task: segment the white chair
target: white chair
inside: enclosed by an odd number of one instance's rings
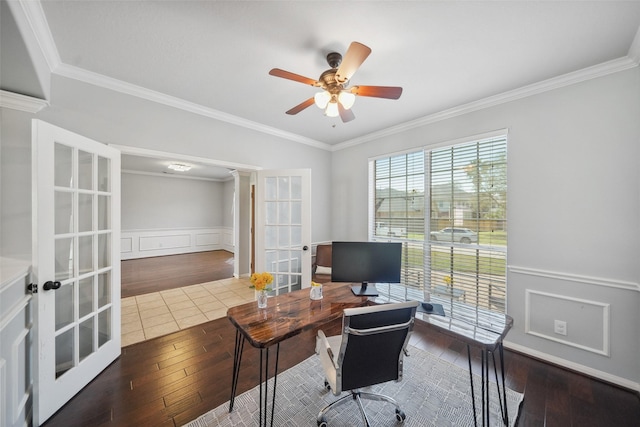
[[[395,416],[398,421],[403,422],[406,416],[395,400],[387,396],[361,391],[361,388],[390,381],[401,381],[403,373],[403,358],[413,327],[416,309],[420,302],[412,301],[407,302],[377,305],[367,307],[344,309],[342,335],[326,337],[323,331],[317,331],[316,352],[320,358],[325,375],[325,386],[337,396],[346,390],[350,393],[333,402],[321,410],[317,418],[318,427],[327,427],[326,411],[350,400],[356,401],[366,426],[370,425],[360,398],[390,402],[395,406]]]

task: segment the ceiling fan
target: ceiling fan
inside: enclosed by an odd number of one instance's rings
[[[320,108],[325,110],[325,115],[332,117],[340,116],[344,123],[354,120],[355,116],[351,109],[357,96],[362,96],[393,99],[398,99],[402,93],[402,87],[380,86],[357,86],[347,87],[349,81],[371,52],[370,48],[358,42],[352,42],[343,58],[340,53],[332,52],[327,55],[327,61],[331,68],[323,72],[318,80],[309,78],[277,68],[270,70],[269,74],[275,76],[299,82],[324,89],[314,96],[287,111],[286,114],[295,115],[315,103]]]

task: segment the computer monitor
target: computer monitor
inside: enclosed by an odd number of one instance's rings
[[[379,295],[374,283],[400,283],[401,277],[401,264],[402,244],[395,242],[368,242],[341,241],[332,243],[332,282],[357,282],[361,284],[352,286],[353,293],[357,295],[372,296]]]

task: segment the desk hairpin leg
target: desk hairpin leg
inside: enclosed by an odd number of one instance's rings
[[[269,424],[267,422],[268,408],[268,381],[269,359],[269,347],[260,349],[260,353],[259,392],[259,427],[265,427]],[[273,426],[273,422],[275,409],[275,401],[277,380],[279,356],[279,342],[276,346],[276,355],[275,368],[273,380],[272,400],[271,411],[270,426]],[[264,374],[264,382],[263,379],[263,372]]]
[[[508,420],[507,403],[504,368],[504,353],[502,343],[498,344],[502,382],[502,391],[500,385],[495,358],[495,353],[486,349],[481,349],[481,385],[482,407],[482,426],[490,426],[490,404],[489,381],[489,352],[493,360],[493,364],[496,381],[497,394],[500,405],[501,416],[504,425],[508,427]],[[477,411],[475,401],[475,395],[471,359],[471,349],[467,344],[469,370],[471,387],[471,393],[474,421],[474,426],[477,427]]]
[[[509,424],[508,419],[507,404],[506,387],[505,383],[504,360],[504,352],[503,345],[501,342],[498,346],[498,350],[499,354],[501,371],[502,394],[500,388],[500,382],[498,378],[498,372],[496,368],[495,353],[492,352],[494,369],[495,376],[498,394],[498,397],[500,404],[501,413],[504,425],[508,426]]]
[[[475,400],[475,395],[473,381],[473,374],[471,360],[471,352],[470,345],[467,344],[468,361],[469,367],[470,380],[471,388],[471,396],[473,412],[474,420],[474,427],[477,427],[476,409]]]
[[[237,389],[237,385],[239,374],[240,367],[244,344],[245,340],[243,335],[237,329],[236,332],[234,354],[233,373],[232,380],[231,395],[230,399],[229,412],[232,412],[234,404]]]

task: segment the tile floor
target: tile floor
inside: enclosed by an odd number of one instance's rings
[[[170,333],[218,318],[225,317],[228,308],[237,305],[255,300],[254,290],[250,288],[249,279],[233,279],[228,279],[136,296],[122,299],[121,312],[121,345],[125,346]]]

